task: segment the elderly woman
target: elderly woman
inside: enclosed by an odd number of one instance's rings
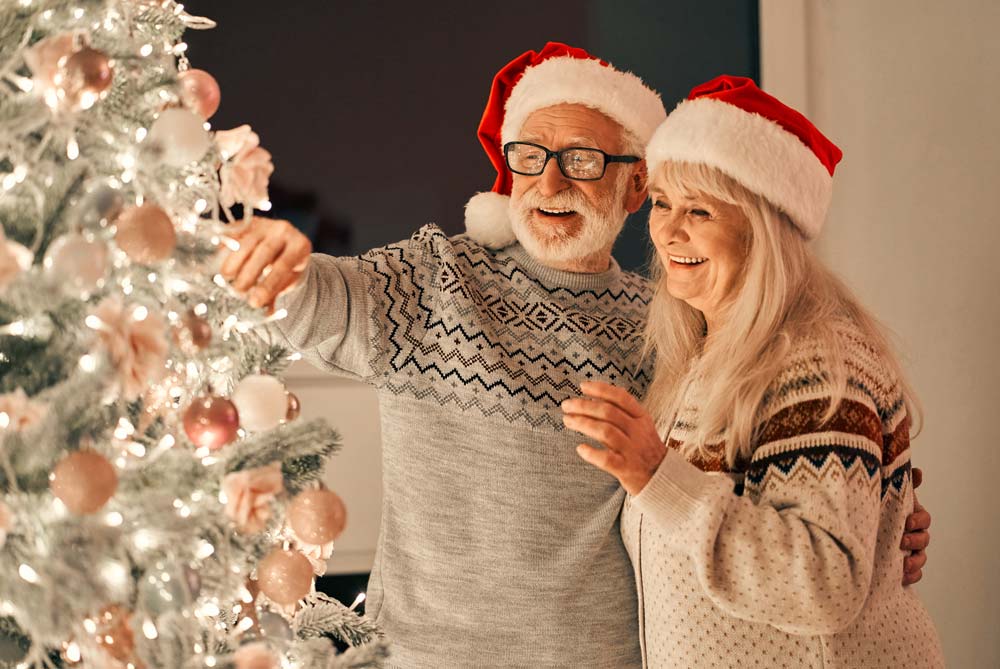
[[[658,256],[657,286],[646,334],[649,350],[655,352],[655,373],[644,407],[623,390],[600,383],[583,384],[584,398],[564,401],[565,426],[601,442],[603,449],[580,445],[580,457],[617,477],[628,493],[620,529],[634,566],[639,593],[642,649],[648,667],[939,667],[944,665],[936,630],[915,591],[899,583],[904,554],[898,546],[905,519],[913,508],[909,433],[916,400],[879,324],[811,253],[806,242],[820,231],[830,198],[833,170],[842,153],[805,118],[743,78],[721,77],[695,89],[655,133],[647,152],[653,208],[648,228]]]

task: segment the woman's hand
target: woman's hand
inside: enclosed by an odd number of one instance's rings
[[[585,382],[580,385],[585,398],[564,400],[561,405],[564,415],[563,422],[566,427],[592,438],[605,446],[603,450],[581,443],[576,450],[582,459],[616,477],[628,493],[636,495],[644,488],[660,465],[666,453],[666,449],[650,416],[635,398],[622,388],[601,382]]]

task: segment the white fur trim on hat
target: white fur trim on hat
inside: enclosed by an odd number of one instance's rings
[[[501,135],[502,144],[516,140],[527,117],[538,109],[559,104],[581,104],[601,111],[636,136],[644,145],[667,115],[659,95],[649,88],[634,74],[616,70],[595,60],[566,57],[550,58],[527,69],[512,91],[506,103]]]
[[[646,157],[651,175],[658,165],[666,161],[698,163],[717,168],[732,177],[751,191],[760,194],[787,214],[808,239],[817,236],[824,222],[832,194],[832,177],[814,153],[796,136],[771,120],[728,103],[710,98],[698,98],[681,102],[655,133],[649,143]]]
[[[488,191],[478,193],[469,200],[465,208],[465,215],[466,231],[470,238],[486,248],[495,249],[501,249],[512,244],[516,241],[509,215],[509,196]]]

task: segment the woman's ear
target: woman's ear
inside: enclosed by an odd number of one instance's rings
[[[631,214],[639,210],[645,201],[648,195],[647,184],[648,186],[648,174],[646,162],[644,159],[632,165],[632,173],[629,179],[629,186],[626,193],[625,205],[626,211]]]

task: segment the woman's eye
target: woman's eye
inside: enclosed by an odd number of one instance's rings
[[[670,204],[662,200],[654,200],[653,206],[660,209],[669,210],[670,208]]]
[[[690,212],[693,215],[700,218],[705,218],[710,217],[710,213],[703,209],[691,209]]]

